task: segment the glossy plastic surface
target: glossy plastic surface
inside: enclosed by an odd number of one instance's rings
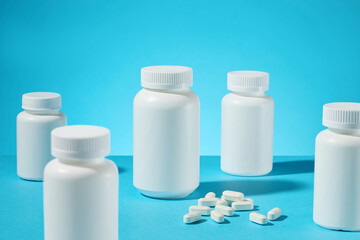
[[[133,126],[134,130],[134,171],[133,182],[135,187],[146,196],[158,198],[177,198],[186,196],[195,190],[199,184],[199,157],[200,135],[200,103],[196,94],[191,89],[167,90],[155,90],[143,89],[136,96],[134,100],[134,122]]]
[[[86,162],[82,159],[78,162],[74,162],[74,158],[68,161],[55,159],[46,166],[44,176],[44,211],[45,233],[45,240],[77,240],[81,239],[92,240],[104,239],[109,240],[118,240],[118,198],[119,180],[117,167],[113,162],[102,158],[97,159],[90,159]]]
[[[360,231],[360,139],[360,131],[338,130],[331,130],[327,129],[319,133],[316,139],[315,164],[314,193],[314,213],[313,217],[315,222],[319,225],[330,229],[350,231]]]
[[[42,181],[44,169],[47,163],[54,158],[51,154],[51,131],[58,127],[66,125],[67,121],[65,114],[56,110],[53,112],[39,114],[35,114],[25,111],[21,112],[17,117],[17,172],[18,176],[24,179],[31,180]]]
[[[268,173],[272,170],[273,156],[273,139],[274,105],[273,99],[269,96],[265,94],[255,95],[249,95],[237,93],[230,93],[225,96],[222,101],[221,143],[221,169],[225,172],[233,175],[252,176],[264,175]]]

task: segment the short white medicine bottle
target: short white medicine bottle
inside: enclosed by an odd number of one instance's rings
[[[78,240],[82,239],[91,240],[118,240],[118,190],[119,182],[118,169],[114,162],[103,158],[110,153],[110,131],[103,127],[83,125],[58,127],[52,131],[51,139],[52,153],[56,158],[48,163],[45,169],[43,190],[44,198],[44,214],[45,240]]]
[[[222,102],[221,133],[221,169],[225,172],[229,174],[241,176],[256,176],[268,174],[272,169],[273,161],[273,133],[274,111],[274,102],[272,98],[264,93],[269,89],[269,74],[265,72],[255,71],[236,71],[228,73],[227,88],[232,92],[223,97]]]
[[[51,131],[55,128],[67,125],[66,115],[59,111],[61,107],[61,98],[60,94],[48,92],[33,92],[22,95],[22,108],[25,110],[17,115],[17,173],[19,177],[27,180],[42,181],[44,169],[47,163],[52,160],[50,140],[51,138]]]
[[[134,139],[133,146],[133,185],[143,194],[150,197],[167,199],[184,197],[194,191],[199,186],[199,152],[200,130],[200,103],[197,95],[189,88],[193,83],[193,72],[191,68],[180,66],[150,66],[141,69],[141,84],[144,88],[136,95],[133,105],[133,134]]]
[[[315,223],[323,227],[335,230],[354,231],[360,231],[360,103],[342,103],[331,103],[323,105],[323,125],[329,128],[318,134],[316,138],[315,153],[314,186],[314,200],[313,219]]]

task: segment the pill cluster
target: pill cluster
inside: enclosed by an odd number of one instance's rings
[[[254,208],[253,200],[249,198],[244,198],[244,194],[240,192],[227,190],[223,192],[221,199],[217,198],[215,193],[211,192],[207,193],[205,197],[198,200],[198,206],[194,205],[189,207],[189,213],[184,215],[183,220],[187,224],[196,222],[200,220],[202,215],[205,216],[210,216],[215,222],[220,223],[225,221],[225,216],[233,216],[235,211],[240,211],[253,210]],[[250,221],[258,224],[263,225],[267,224],[267,220],[274,220],[278,219],[281,215],[281,208],[274,208],[267,213],[267,217],[261,214],[254,212],[250,213],[249,217]],[[215,207],[215,210],[212,210],[211,207]]]

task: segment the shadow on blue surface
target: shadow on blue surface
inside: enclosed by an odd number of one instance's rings
[[[305,156],[277,156],[274,160],[274,164],[272,172],[265,176],[257,177],[234,177],[234,180],[229,180],[205,182],[201,182],[198,188],[191,194],[184,199],[195,199],[203,197],[207,193],[211,191],[215,192],[219,197],[224,189],[230,189],[237,191],[245,192],[249,195],[259,195],[270,194],[278,192],[283,192],[296,191],[305,188],[306,184],[296,181],[284,179],[273,179],[272,176],[310,173],[314,171],[314,162],[313,157]],[[206,158],[218,158],[220,157],[210,156]]]
[[[290,174],[297,174],[314,172],[314,162],[313,158],[309,159],[309,157],[303,157],[293,156],[289,157],[285,156],[277,156],[275,159],[279,161],[275,161],[273,165],[273,169],[267,176],[283,175]]]
[[[281,215],[280,217],[274,220],[270,220],[273,222],[282,221],[286,219],[287,218],[289,217],[286,215]]]
[[[229,224],[231,222],[229,220],[225,219],[223,220],[225,221],[219,224]]]
[[[265,224],[261,226],[273,226],[275,224],[268,222]]]
[[[290,174],[294,174],[309,173],[314,171],[314,162],[313,157],[305,156],[275,156],[274,159],[273,169],[267,176],[285,175]],[[132,156],[109,156],[108,158],[114,161],[118,166],[122,165],[122,161],[128,161],[128,160],[132,161]],[[201,156],[202,161],[215,160],[221,161],[219,156]],[[127,170],[124,168],[118,167],[119,173],[123,173]]]
[[[225,189],[230,189],[236,191],[246,192],[249,196],[255,195],[274,194],[272,193],[287,191],[293,191],[301,189],[306,186],[302,183],[293,181],[285,180],[262,179],[260,180],[256,179],[252,180],[244,179],[238,179],[240,180],[205,182],[201,182],[198,188],[191,194],[181,200],[188,199],[197,199],[203,197],[207,193],[212,191],[216,193],[219,197],[224,190]]]
[[[200,220],[193,223],[187,224],[188,225],[197,225],[203,223],[207,221],[206,219],[200,219]]]

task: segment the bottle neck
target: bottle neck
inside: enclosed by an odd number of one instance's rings
[[[232,91],[232,93],[238,95],[242,96],[255,97],[261,97],[265,96],[265,93],[261,91],[257,92],[246,92]]]
[[[355,136],[359,136],[360,138],[360,129],[342,129],[328,128],[329,131],[339,134],[346,135]]]
[[[60,109],[55,109],[39,110],[34,110],[24,109],[24,111],[30,114],[37,115],[55,115],[59,114],[60,110],[59,112]]]
[[[155,92],[171,93],[178,93],[183,92],[188,90],[188,89],[186,86],[185,88],[169,89],[158,89],[148,88],[144,88],[145,90]]]
[[[99,157],[101,158],[88,158],[82,159],[80,158],[74,159],[58,158],[58,161],[65,164],[74,165],[91,165],[100,163],[106,160],[105,159],[104,157]]]

